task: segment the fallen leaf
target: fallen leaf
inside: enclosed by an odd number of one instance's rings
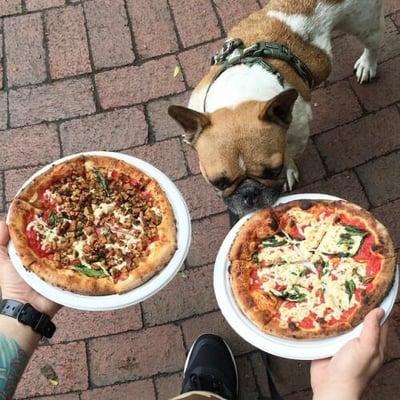
[[[181,69],[179,65],[176,65],[174,70],[173,77],[176,78],[181,74]]]
[[[48,380],[51,385],[56,386],[59,384],[59,380],[57,375],[53,368],[53,367],[48,364],[45,364],[40,370],[41,374]]]

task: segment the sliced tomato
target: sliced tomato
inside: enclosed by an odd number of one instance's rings
[[[120,175],[120,173],[118,171],[114,170],[113,170],[111,174],[111,177],[114,179],[118,179]]]
[[[304,240],[305,239],[303,235],[300,231],[297,225],[294,225],[294,226],[290,228],[289,234],[292,238],[300,240]]]
[[[52,250],[42,249],[37,232],[32,229],[30,229],[26,231],[26,235],[28,240],[29,245],[36,254],[41,257],[48,257],[54,252],[50,251]]]
[[[56,203],[45,196],[45,192],[49,189],[50,185],[46,185],[48,186],[41,187],[38,191],[40,201],[42,202],[45,207],[49,209],[53,209],[56,207]]]
[[[366,286],[365,284],[366,288],[366,292],[369,294],[373,292],[374,288],[374,286],[372,282],[368,283]]]
[[[277,283],[276,283],[274,287],[274,289],[278,291],[282,291],[282,290],[286,289],[287,285],[281,285]]]
[[[353,315],[356,309],[356,305],[352,307],[345,311],[344,310],[339,320],[334,318],[328,321],[328,325],[333,325],[345,322],[349,319],[349,317]]]
[[[312,318],[310,317],[306,317],[299,323],[299,327],[303,328],[304,329],[312,329],[314,326],[314,322]]]
[[[339,214],[339,220],[342,224],[349,225],[355,227],[359,229],[366,230],[366,227],[364,223],[358,219],[356,218],[352,218],[344,214]]]
[[[262,283],[259,278],[257,272],[257,270],[253,270],[250,276],[252,280],[252,282],[250,286],[250,290],[256,290],[261,288],[262,284]]]
[[[284,301],[282,305],[283,305],[283,307],[290,309],[295,307],[296,305],[296,303],[295,302],[285,301]]]
[[[131,178],[130,177],[129,182],[132,186],[136,187],[140,186],[140,182],[137,180],[133,178]]]
[[[361,302],[362,296],[362,289],[358,288],[356,289],[355,290],[354,295],[356,300],[359,302]]]

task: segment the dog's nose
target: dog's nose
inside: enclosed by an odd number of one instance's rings
[[[260,194],[262,192],[256,187],[248,187],[242,190],[242,196],[244,204],[249,207],[254,207],[255,205],[255,201]]]

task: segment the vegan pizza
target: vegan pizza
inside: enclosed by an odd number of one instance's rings
[[[356,205],[345,201],[319,201],[301,200],[262,210],[253,215],[241,228],[230,250],[230,278],[235,299],[245,315],[263,331],[276,336],[295,338],[318,338],[335,335],[347,331],[359,324],[369,311],[380,304],[393,284],[395,268],[395,255],[392,241],[385,227],[368,212]]]
[[[17,195],[11,206],[9,224],[11,238],[25,267],[47,282],[73,292],[91,295],[101,295],[125,292],[141,285],[168,263],[176,249],[176,229],[174,216],[169,201],[157,182],[139,170],[120,160],[104,156],[89,156],[76,158],[57,165],[35,179]]]

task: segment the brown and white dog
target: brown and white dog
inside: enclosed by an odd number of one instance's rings
[[[311,88],[289,64],[281,60],[268,58],[267,62],[278,70],[283,78],[280,83],[276,74],[266,71],[262,66],[241,64],[230,67],[214,79],[222,66],[214,65],[193,91],[188,107],[172,106],[167,111],[185,130],[184,139],[197,150],[201,172],[207,181],[213,185],[234,213],[241,215],[271,204],[271,189],[278,194],[284,183],[290,191],[299,179],[299,173],[294,160],[303,153],[309,137],[312,114],[310,102],[311,98]],[[365,50],[355,64],[355,73],[359,83],[364,83],[375,77],[377,68],[377,55],[383,30],[382,0],[271,0],[266,7],[243,20],[229,32],[229,38],[241,39],[246,47],[261,41],[286,45],[309,69],[316,85],[327,79],[330,73],[332,56],[331,35],[333,30],[338,29],[356,36],[365,46]]]

